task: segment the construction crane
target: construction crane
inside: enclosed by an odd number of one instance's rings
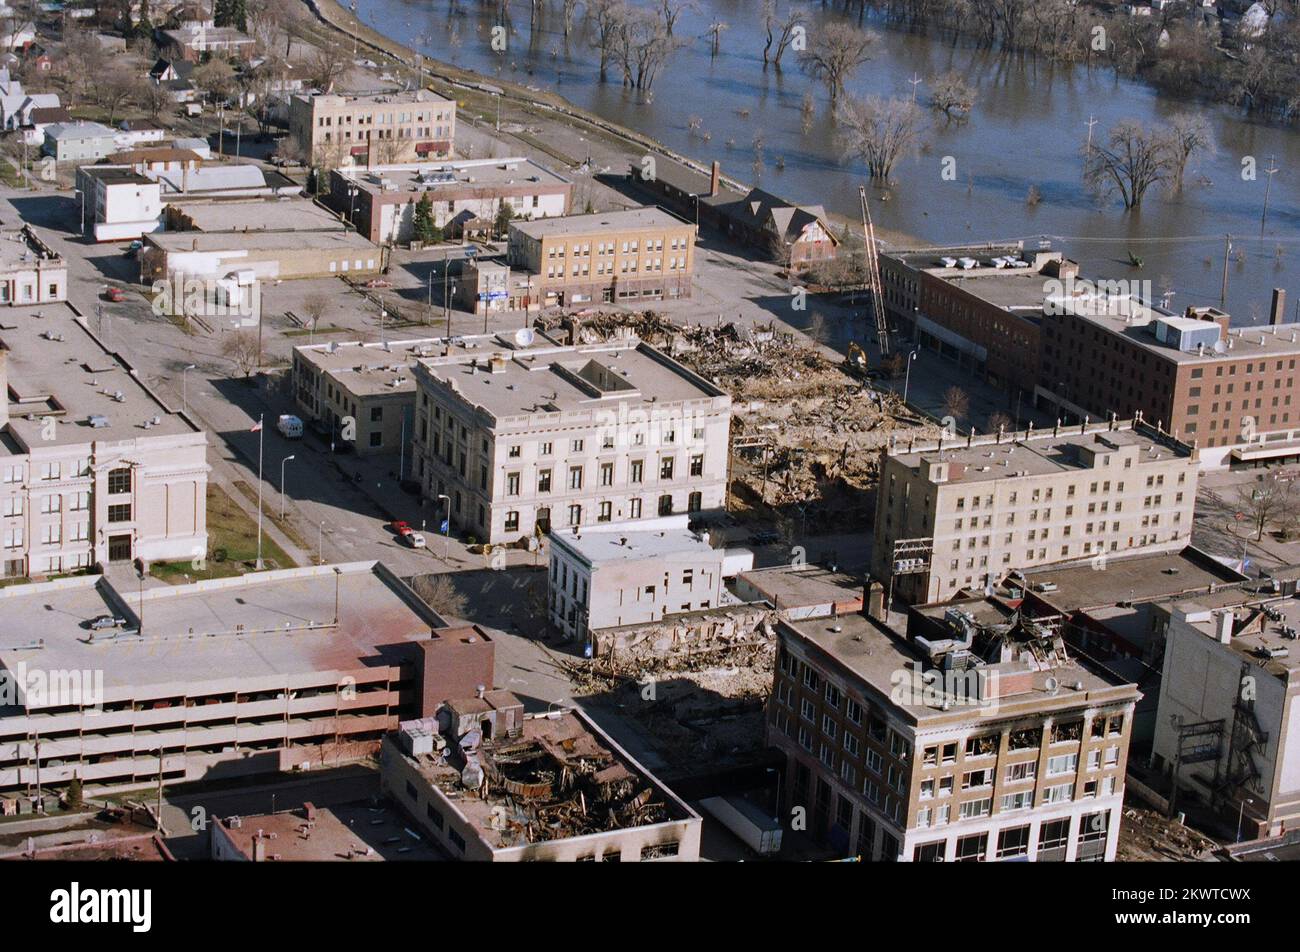
[[[884,308],[881,277],[873,224],[871,219],[865,186],[860,186],[859,190],[865,238],[865,251],[872,310],[875,323],[877,338],[882,358],[890,354],[890,343],[886,316]]]

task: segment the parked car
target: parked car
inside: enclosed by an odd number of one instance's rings
[[[96,631],[119,627],[125,625],[125,619],[121,617],[107,614],[98,616],[89,623],[89,629]]]
[[[126,300],[126,292],[119,288],[115,287],[108,287],[105,291],[104,295],[107,300],[111,302],[119,303]]]
[[[137,256],[139,252],[143,247],[143,242],[140,240],[133,240],[123,254],[127,257],[133,258]]]
[[[410,547],[416,549],[426,547],[426,541],[423,534],[415,531],[409,531],[400,536]]]
[[[404,537],[413,533],[413,528],[405,521],[399,520],[395,520],[389,523],[389,529],[400,538]]]

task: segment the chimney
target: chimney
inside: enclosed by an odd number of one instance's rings
[[[266,859],[266,844],[262,837],[262,830],[259,829],[252,843],[253,849],[253,862],[264,862]]]
[[[1286,298],[1286,293],[1285,289],[1279,288],[1273,288],[1272,295],[1269,324],[1275,326],[1284,323],[1284,314]]]
[[[709,196],[714,197],[718,196],[720,191],[720,163],[714,160],[711,167]]]
[[[1232,640],[1234,617],[1231,610],[1224,609],[1212,613],[1214,634],[1217,641],[1225,645],[1230,645]]]
[[[7,358],[8,348],[0,341],[0,429],[9,423],[9,410],[7,368]]]

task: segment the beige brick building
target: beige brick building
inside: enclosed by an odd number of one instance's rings
[[[767,741],[787,756],[787,773],[781,785],[783,816],[802,809],[810,834],[840,856],[882,861],[1097,861],[1114,859],[1117,845],[1130,731],[1138,690],[1087,669],[1066,655],[1058,633],[1009,626],[1010,610],[972,599],[970,612],[937,605],[906,638],[882,628],[862,614],[779,623],[777,666],[767,719]]]
[[[688,512],[715,511],[725,506],[730,400],[725,392],[634,337],[590,346],[516,345],[508,335],[493,339],[471,338],[452,346],[444,356],[418,360],[414,369],[417,391],[410,477],[421,482],[423,496],[435,503],[439,520],[449,497],[451,525],[479,539],[497,542],[515,541],[539,528],[642,520]]]
[[[386,164],[450,157],[455,139],[456,103],[427,90],[352,96],[316,93],[294,96],[290,102],[289,119],[290,133],[308,156],[310,164],[336,167],[352,163],[365,165]]]
[[[512,269],[535,274],[536,299],[532,306],[566,306],[597,302],[613,303],[690,297],[696,226],[658,208],[646,207],[611,212],[511,223],[508,241],[508,260]]]
[[[1178,550],[1190,540],[1199,466],[1195,449],[1142,422],[1113,422],[949,440],[921,447],[896,447],[883,451],[872,557],[872,577],[909,603],[945,600],[966,588],[983,589],[1015,569],[1123,553]]]

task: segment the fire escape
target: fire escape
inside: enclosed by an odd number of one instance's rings
[[[1255,702],[1253,697],[1243,697],[1247,692],[1239,689],[1236,693],[1224,778],[1214,788],[1216,805],[1224,805],[1234,793],[1243,787],[1258,793],[1257,785],[1261,775],[1255,761],[1255,752],[1263,748],[1268,740],[1268,734],[1261,727],[1255,714]],[[1241,685],[1253,674],[1250,664],[1242,664]]]

